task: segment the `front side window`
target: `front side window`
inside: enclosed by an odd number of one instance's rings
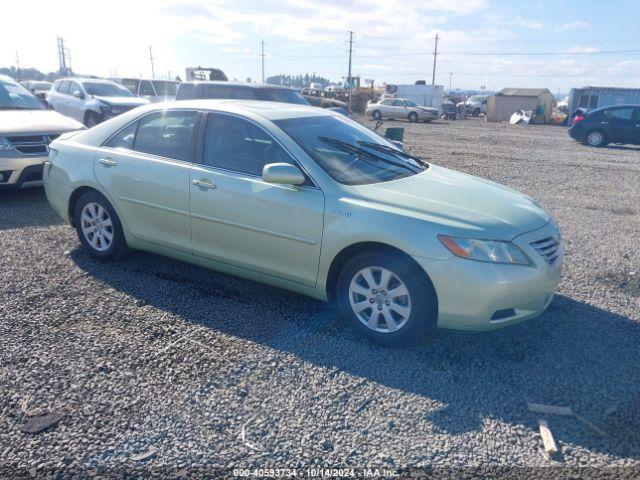
[[[79,84],[75,82],[69,82],[69,94],[74,95],[75,95],[75,91],[76,92],[83,93]]]
[[[136,95],[138,88],[139,80],[133,79],[123,79],[122,81],[122,85],[129,90],[132,94]]]
[[[254,124],[244,119],[228,115],[218,114],[210,114],[207,123],[205,138],[203,161],[205,165],[257,176],[262,176],[263,167],[267,164],[281,162],[292,163],[290,156],[263,130]]]
[[[139,122],[132,149],[136,151],[174,159],[188,161],[192,160],[193,141],[198,112],[194,111],[165,111],[148,115],[142,118]]]
[[[57,91],[60,93],[64,94],[68,94],[69,92],[70,81],[61,81],[58,86]]]
[[[155,92],[152,85],[150,81],[144,80],[142,80],[140,84],[140,88],[139,93],[140,96],[155,96]]]
[[[45,108],[43,104],[27,89],[21,85],[17,83],[0,80],[0,110],[40,110]]]
[[[83,83],[85,89],[88,94],[93,96],[114,97],[133,97],[134,95],[125,87],[116,83],[96,82],[87,81]]]
[[[406,106],[411,107],[418,107],[418,105],[415,101],[411,100],[405,100],[404,103]]]
[[[342,184],[351,185],[371,184],[403,178],[420,173],[429,167],[426,163],[399,150],[391,143],[374,132],[342,115],[328,115],[278,120],[273,122],[290,137],[335,180]]]
[[[404,105],[404,101],[400,100],[395,100],[394,102],[394,106],[403,107]]]

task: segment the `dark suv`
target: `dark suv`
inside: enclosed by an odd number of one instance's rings
[[[571,137],[587,145],[597,147],[605,146],[609,143],[628,144],[640,144],[640,105],[622,105],[600,108],[586,113],[576,112],[569,133]]]
[[[207,99],[240,99],[249,100],[270,101],[305,105],[309,105],[308,101],[297,91],[287,87],[283,87],[275,85],[261,84],[256,85],[230,82],[215,82],[184,82],[180,84],[176,96],[176,100]]]

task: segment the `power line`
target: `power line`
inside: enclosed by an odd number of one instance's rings
[[[261,41],[261,55],[262,77],[262,83],[266,82],[265,81],[265,55],[264,50],[265,42],[263,41]]]

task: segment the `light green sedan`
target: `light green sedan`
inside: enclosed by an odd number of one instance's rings
[[[115,260],[130,249],[145,250],[298,292],[323,300],[337,300],[346,319],[373,341],[389,345],[407,344],[422,339],[438,327],[465,330],[487,330],[520,322],[541,314],[550,303],[561,274],[563,256],[559,231],[551,217],[533,199],[503,186],[428,163],[401,150],[371,130],[339,114],[319,108],[289,104],[227,100],[197,100],[143,106],[85,131],[64,135],[53,143],[45,168],[44,183],[49,202],[61,217],[75,226],[82,244],[93,256],[105,260]]]

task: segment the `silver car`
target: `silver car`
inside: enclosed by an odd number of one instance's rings
[[[138,106],[150,103],[148,99],[135,97],[128,89],[117,83],[109,80],[86,78],[69,78],[56,81],[46,97],[47,103],[56,111],[83,123],[88,127],[92,127],[105,120],[118,115]]]
[[[368,105],[365,114],[376,120],[380,120],[384,118],[395,119],[406,119],[412,122],[423,121],[427,123],[439,118],[439,111],[435,108],[421,106],[411,99],[397,98],[387,98],[379,101],[379,102]]]

